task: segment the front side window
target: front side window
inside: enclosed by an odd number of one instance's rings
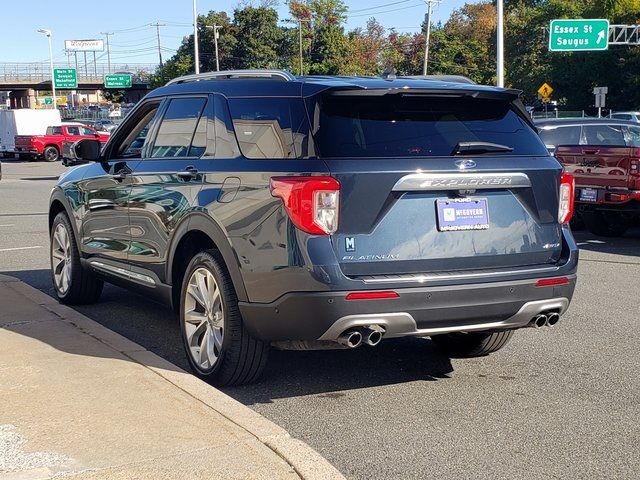
[[[83,127],[79,127],[82,136],[83,135],[87,136],[91,136],[95,135],[95,131],[89,128]]]
[[[416,94],[352,95],[341,93],[327,94],[311,101],[309,111],[314,121],[312,126],[319,151],[322,157],[353,157],[358,158],[430,156],[452,156],[460,142],[494,143],[508,147],[512,155],[547,155],[547,151],[534,130],[514,109],[509,102],[499,100],[464,97],[444,97]]]
[[[114,149],[116,158],[141,158],[143,150],[147,151],[148,147],[147,136],[151,123],[158,113],[159,106],[159,102],[153,102],[143,106],[133,114],[134,116],[128,118],[120,131],[121,133],[128,132],[124,138],[116,143]]]
[[[198,124],[206,103],[206,98],[177,98],[171,100],[162,119],[150,156],[156,158],[199,156],[203,153],[206,146],[206,120],[200,127]],[[194,136],[196,142],[192,147]],[[195,134],[198,126],[199,133]]]

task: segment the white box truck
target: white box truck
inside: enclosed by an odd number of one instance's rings
[[[58,109],[43,109],[39,110],[31,109],[18,109],[14,110],[0,110],[0,155],[7,157],[13,157],[15,152],[15,135],[44,135],[49,126],[57,126],[61,125],[61,117]]]

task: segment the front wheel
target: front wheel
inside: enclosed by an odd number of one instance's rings
[[[431,339],[441,351],[451,357],[475,357],[484,356],[497,351],[504,347],[509,341],[513,335],[514,330],[503,330],[491,332],[472,332],[466,333],[458,332],[447,334],[432,336]]]
[[[249,383],[257,379],[264,368],[268,354],[269,344],[253,338],[245,329],[238,305],[238,300],[230,277],[218,252],[213,249],[197,254],[191,261],[186,271],[182,285],[180,307],[180,320],[183,342],[189,364],[197,376],[214,385],[233,385]]]
[[[60,302],[67,304],[86,304],[96,302],[101,294],[103,287],[103,282],[82,266],[71,223],[65,213],[61,212],[54,219],[51,230],[50,249],[50,255],[53,283],[55,292]]]

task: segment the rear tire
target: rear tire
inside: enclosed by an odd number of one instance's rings
[[[48,162],[54,162],[58,160],[60,155],[59,154],[58,148],[54,146],[48,146],[44,149],[43,154],[43,158]]]
[[[484,356],[497,351],[504,347],[510,340],[513,336],[514,330],[502,330],[491,332],[474,332],[464,333],[458,332],[447,334],[432,336],[431,339],[441,351],[451,357],[460,357],[465,358]]]
[[[50,234],[50,256],[53,284],[57,297],[61,303],[73,305],[88,304],[96,302],[100,297],[103,287],[103,281],[95,277],[93,273],[83,267],[80,261],[80,255],[70,221],[65,212],[60,212],[54,219]]]
[[[631,220],[629,216],[621,213],[611,212],[599,212],[595,212],[583,213],[582,216],[587,229],[594,235],[606,237],[617,237],[621,236],[627,231],[631,224]]]
[[[230,276],[220,255],[216,250],[209,250],[197,254],[189,263],[182,283],[180,301],[180,321],[183,343],[188,361],[194,373],[200,378],[216,386],[245,384],[256,381],[264,369],[268,355],[269,344],[253,338],[245,329],[238,305],[238,300]]]

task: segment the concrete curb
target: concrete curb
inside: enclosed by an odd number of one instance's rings
[[[57,300],[13,277],[0,274],[0,283],[4,283],[17,294],[22,296],[54,314],[62,320],[141,365],[151,370],[165,380],[243,429],[269,448],[288,463],[302,479],[345,479],[340,472],[318,453],[305,443],[290,436],[287,431],[246,406],[141,346],[103,326],[67,306],[60,304]]]

